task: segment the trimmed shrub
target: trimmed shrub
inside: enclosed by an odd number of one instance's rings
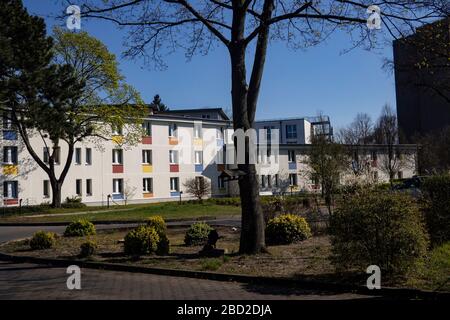
[[[149,227],[153,227],[157,232],[159,236],[165,235],[167,229],[166,224],[164,220],[161,216],[152,216],[154,217],[150,217],[147,221],[147,226]]]
[[[309,226],[305,219],[296,215],[290,214],[284,214],[269,220],[269,221],[266,227],[266,240],[267,244],[271,245],[275,245],[288,244],[304,240],[311,236],[311,231]]]
[[[332,245],[332,262],[338,270],[350,270],[356,268],[364,272],[369,265],[378,265],[387,277],[405,276],[424,258],[428,245],[428,237],[419,207],[410,195],[403,193],[369,190],[365,190],[355,194],[344,197],[338,201],[335,212],[330,219],[330,230]]]
[[[193,245],[203,245],[207,243],[209,234],[213,229],[212,227],[207,224],[203,222],[199,222],[191,225],[187,232],[186,232],[184,241],[186,245],[190,246]]]
[[[434,246],[450,241],[450,175],[445,175],[443,176],[436,176],[430,177],[424,180],[422,189],[423,193],[423,207],[426,219],[426,221],[431,241]]]
[[[150,217],[147,222],[147,226],[156,229],[154,230],[158,233],[159,239],[157,246],[156,254],[159,255],[166,255],[170,253],[170,242],[166,234],[167,229],[166,224],[164,220],[161,216],[153,216],[155,217]]]
[[[94,235],[96,234],[96,230],[94,224],[93,224],[87,220],[83,219],[79,219],[70,223],[66,228],[65,233],[64,231],[64,236],[68,237],[73,236],[79,237],[82,236],[90,235]]]
[[[92,241],[88,241],[80,245],[80,257],[87,257],[92,256],[97,248],[97,246],[96,242]]]
[[[161,234],[160,237],[159,241],[157,245],[156,254],[159,255],[168,255],[170,252],[170,242],[166,234]]]
[[[155,252],[160,239],[158,234],[156,230],[152,227],[145,226],[141,225],[127,234],[124,239],[124,252],[128,255],[140,255],[149,254]]]
[[[47,249],[51,248],[56,242],[56,234],[52,232],[38,231],[33,235],[33,236],[31,240],[30,241],[30,246],[32,250],[36,250]]]

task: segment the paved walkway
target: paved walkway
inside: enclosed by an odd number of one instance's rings
[[[269,286],[250,285],[240,283],[155,275],[90,269],[81,269],[81,290],[68,290],[66,286],[67,276],[66,269],[33,264],[22,264],[0,261],[0,299],[14,300],[19,299],[74,299],[93,300],[97,299],[144,300],[182,300],[186,299],[199,300],[215,299],[220,300],[245,300],[286,299],[315,300],[319,299],[333,300],[370,298],[365,296],[348,293],[340,294],[336,293]]]

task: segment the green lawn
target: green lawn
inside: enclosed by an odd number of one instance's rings
[[[193,218],[204,217],[208,217],[233,216],[240,215],[241,207],[210,204],[212,203],[196,204],[185,203],[181,204],[177,202],[165,202],[152,204],[119,206],[108,210],[100,207],[93,209],[90,207],[75,210],[79,212],[98,210],[103,210],[100,212],[90,212],[80,215],[65,215],[74,211],[74,209],[63,209],[47,212],[43,212],[43,214],[51,213],[50,216],[41,217],[29,215],[14,215],[0,218],[0,222],[69,222],[81,218],[85,218],[91,221],[104,221],[113,220],[122,221],[127,220],[140,221],[144,220],[153,215],[160,215],[167,219]]]

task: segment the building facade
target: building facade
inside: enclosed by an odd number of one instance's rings
[[[401,143],[413,142],[417,135],[422,135],[436,131],[450,125],[450,17],[417,29],[415,34],[393,41],[396,91],[396,99],[398,123],[401,132],[400,139]]]
[[[62,188],[62,199],[77,197],[81,198],[83,203],[91,205],[155,202],[192,198],[183,187],[187,180],[194,178],[207,179],[211,184],[211,196],[216,197],[236,194],[236,183],[226,183],[223,173],[225,169],[232,167],[227,160],[234,149],[232,123],[220,109],[204,109],[193,113],[190,110],[152,114],[142,120],[143,135],[138,144],[131,145],[121,144],[121,140],[127,133],[126,128],[119,130],[111,140],[88,140],[76,144],[71,166]],[[280,130],[292,134],[279,139],[280,144],[270,152],[266,150],[257,157],[257,167],[261,182],[261,194],[269,194],[303,191],[317,191],[321,188],[313,178],[305,160],[311,145],[307,144],[313,127],[308,120],[281,120]],[[8,121],[2,121],[1,147],[3,156],[0,188],[1,202],[4,206],[33,205],[51,202],[52,192],[50,182],[45,172],[34,162],[17,133]],[[385,156],[383,146],[365,146],[370,176],[378,181],[387,181],[388,177],[380,166]],[[402,146],[400,151],[411,164],[399,170],[398,176],[406,178],[415,174],[415,146]],[[50,142],[37,135],[32,135],[30,140],[33,148],[44,162],[48,162],[48,146]],[[57,177],[62,170],[67,157],[67,147],[63,143],[57,151],[56,171]],[[259,122],[257,127],[276,126],[274,122]],[[295,129],[287,128],[293,124],[297,125]],[[348,178],[342,177],[344,183]]]

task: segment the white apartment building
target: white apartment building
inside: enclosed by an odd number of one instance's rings
[[[126,127],[109,141],[86,141],[76,144],[71,166],[62,188],[62,199],[79,196],[87,205],[104,205],[108,202],[121,204],[166,201],[190,198],[185,189],[184,184],[190,178],[206,178],[211,184],[211,197],[233,195],[237,194],[236,183],[225,182],[226,176],[224,170],[233,166],[223,164],[228,150],[235,149],[231,144],[233,132],[231,122],[221,109],[206,109],[181,110],[152,114],[142,120],[145,133],[140,142],[134,145],[121,145],[120,140],[126,133]],[[319,190],[320,186],[314,180],[309,169],[304,160],[311,145],[306,144],[315,122],[289,119],[281,122],[280,131],[289,132],[294,129],[287,129],[292,123],[296,123],[297,140],[292,136],[280,137],[281,144],[273,153],[263,157],[259,157],[257,166],[261,181],[261,194]],[[32,159],[17,133],[8,121],[2,121],[0,145],[2,152],[2,169],[0,173],[0,190],[1,202],[3,206],[28,205],[37,205],[42,203],[51,202],[52,191],[47,175]],[[387,181],[388,177],[381,167],[385,154],[383,146],[364,146],[371,177],[379,181]],[[402,145],[397,148],[411,164],[403,167],[398,173],[399,177],[407,178],[415,174],[415,163],[416,151],[415,146]],[[46,148],[43,139],[36,135],[31,137],[31,143],[35,151],[46,161]],[[68,153],[64,142],[58,151],[57,176],[61,171]],[[267,122],[258,122],[256,127],[267,127]],[[345,182],[347,178],[343,176],[341,180]]]

